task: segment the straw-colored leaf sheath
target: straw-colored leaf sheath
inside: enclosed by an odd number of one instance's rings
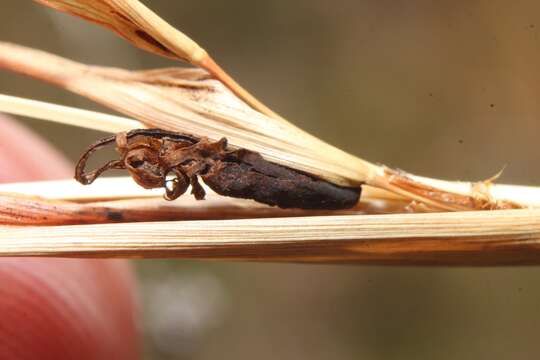
[[[169,24],[143,4],[137,0],[34,0],[37,2],[61,11],[74,15],[103,26],[113,31],[134,45],[144,50],[169,58],[183,60],[206,70],[228,87],[238,96],[255,109],[272,117],[279,121],[285,121],[244,89],[217,64],[202,47],[190,38]]]
[[[434,265],[511,265],[540,264],[540,210],[502,210],[504,211],[395,215],[364,215],[266,219],[197,221],[88,225],[52,227],[0,227],[0,256],[124,257],[166,257],[293,262]]]
[[[144,71],[133,71],[84,65],[40,51],[6,43],[0,43],[0,67],[32,76],[52,83],[82,95],[141,121],[146,126],[187,133],[216,140],[226,136],[230,145],[249,149],[258,152],[268,160],[306,172],[343,186],[357,186],[365,184],[390,191],[417,203],[431,211],[455,211],[489,209],[509,209],[530,206],[529,202],[518,201],[512,197],[502,197],[492,191],[493,187],[490,181],[475,183],[464,183],[456,189],[453,183],[417,177],[376,165],[342,151],[295,127],[284,121],[267,116],[249,107],[219,82],[211,78],[203,70],[172,68]]]

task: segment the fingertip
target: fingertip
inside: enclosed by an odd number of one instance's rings
[[[139,350],[134,295],[134,281],[126,262],[118,261],[45,259],[5,259],[0,262],[0,313],[2,317],[0,324],[0,359],[137,359]]]

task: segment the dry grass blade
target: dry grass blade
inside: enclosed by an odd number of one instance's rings
[[[285,121],[253,96],[229,76],[208,54],[205,50],[190,38],[170,25],[142,3],[136,0],[34,0],[37,2],[55,9],[75,15],[108,28],[127,40],[134,45],[144,50],[166,57],[185,61],[206,70],[226,85],[237,95],[252,107],[280,121]]]
[[[2,112],[17,115],[55,122],[67,125],[82,127],[105,132],[119,132],[137,128],[144,127],[144,125],[138,121],[122,117],[54,104],[12,96],[0,94],[0,108]]]
[[[493,265],[540,264],[540,210],[509,210],[507,211],[396,215],[345,216],[236,220],[196,221],[67,226],[57,227],[0,227],[0,255],[5,256],[127,257],[167,257],[295,262],[430,265]]]
[[[98,179],[92,186],[84,186],[72,179],[65,180],[42,181],[0,184],[0,194],[17,194],[30,197],[38,197],[49,200],[70,201],[81,203],[109,201],[133,199],[158,198],[163,198],[163,191],[156,189],[147,190],[140,187],[130,178],[123,177],[110,177]]]

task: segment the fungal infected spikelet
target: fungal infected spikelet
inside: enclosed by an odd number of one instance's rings
[[[82,156],[76,168],[76,179],[83,184],[90,184],[107,169],[126,169],[137,183],[147,189],[164,187],[166,191],[165,198],[172,201],[185,193],[190,185],[195,199],[203,200],[206,192],[199,182],[199,178],[218,194],[238,198],[251,199],[266,204],[283,208],[316,209],[344,209],[353,207],[358,203],[361,188],[342,187],[302,172],[267,161],[259,153],[244,149],[233,149],[228,147],[226,137],[216,142],[190,135],[155,129],[141,129],[121,133],[101,140],[92,145]],[[110,161],[96,170],[85,172],[86,163],[91,154],[100,148],[114,143],[121,159]]]

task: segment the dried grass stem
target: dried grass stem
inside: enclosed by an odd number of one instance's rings
[[[130,257],[166,257],[295,262],[429,265],[481,265],[540,264],[540,210],[508,210],[506,211],[396,215],[342,216],[266,219],[197,221],[68,226],[56,227],[2,227],[0,233],[0,255],[5,256]]]

